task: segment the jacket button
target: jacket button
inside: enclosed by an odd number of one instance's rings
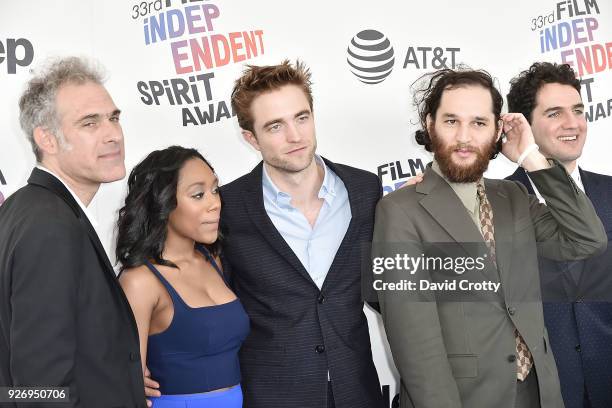
[[[516,361],[516,355],[512,354],[507,357],[508,362],[512,363]]]
[[[325,346],[323,345],[318,345],[315,347],[315,351],[320,354],[321,352],[322,354],[325,350]]]
[[[580,344],[579,344],[575,346],[575,349],[577,352],[581,352],[581,348]]]
[[[513,316],[516,313],[516,309],[513,307],[509,307],[507,308],[509,315]]]
[[[324,303],[326,299],[324,295],[322,295],[322,294],[318,296],[317,301],[319,304],[323,304]]]
[[[131,362],[132,361],[140,361],[140,357],[139,353],[134,352],[130,352],[129,357]]]

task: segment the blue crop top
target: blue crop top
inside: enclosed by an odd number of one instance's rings
[[[166,288],[172,300],[174,308],[173,318],[168,328],[163,332],[148,336],[147,365],[153,379],[159,382],[162,395],[201,393],[232,386],[240,383],[240,368],[238,358],[238,352],[249,331],[249,319],[239,299],[224,304],[195,308],[188,306],[170,284],[154,266],[147,262],[147,266],[158,278]],[[214,260],[203,246],[197,246],[225,281],[225,277]]]

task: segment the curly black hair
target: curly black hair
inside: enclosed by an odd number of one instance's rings
[[[147,261],[152,261],[157,264],[173,267],[178,267],[170,261],[163,259],[162,254],[167,235],[167,227],[170,213],[177,207],[176,193],[180,170],[187,161],[194,158],[199,159],[206,163],[214,173],[214,169],[206,159],[195,149],[176,146],[172,146],[165,149],[152,152],[132,170],[128,179],[128,193],[125,200],[125,205],[119,210],[117,244],[116,249],[117,259],[121,264],[121,270],[142,265]],[[203,244],[213,256],[219,254],[220,244],[220,238],[213,244]]]
[[[509,111],[523,114],[527,120],[531,123],[533,110],[535,109],[537,94],[541,87],[549,83],[557,83],[571,86],[580,93],[581,84],[579,79],[577,79],[574,70],[567,64],[561,64],[545,62],[537,62],[532,64],[528,70],[523,71],[517,76],[510,81],[511,86],[507,98]]]
[[[480,86],[490,91],[493,104],[493,112],[495,116],[496,129],[498,129],[498,123],[500,119],[503,105],[503,99],[500,93],[496,87],[493,79],[489,73],[483,70],[473,70],[464,66],[460,66],[456,69],[443,69],[430,73],[424,75],[417,79],[411,86],[414,90],[414,103],[418,111],[421,128],[415,132],[415,140],[419,145],[423,145],[427,151],[432,152],[432,142],[427,127],[427,116],[431,115],[431,119],[435,118],[444,91],[464,86]],[[501,150],[502,144],[502,140],[500,137],[490,159],[494,159]]]

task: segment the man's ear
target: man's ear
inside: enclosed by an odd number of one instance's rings
[[[33,134],[34,140],[40,151],[48,155],[52,155],[56,154],[59,150],[59,145],[57,137],[49,130],[45,128],[39,126],[34,129]]]
[[[245,141],[251,145],[254,148],[259,151],[260,151],[260,147],[257,138],[253,132],[246,130],[242,130],[242,135]]]

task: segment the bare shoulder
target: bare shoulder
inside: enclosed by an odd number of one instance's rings
[[[157,300],[159,296],[160,283],[157,277],[150,271],[146,265],[136,267],[124,270],[119,277],[119,281],[124,291],[128,297],[137,296],[142,299]]]

